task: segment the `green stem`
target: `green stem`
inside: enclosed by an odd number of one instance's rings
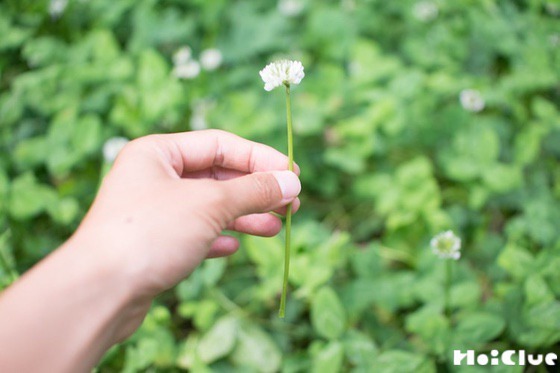
[[[291,237],[292,206],[291,203],[287,206],[286,219],[285,255],[283,285],[280,304],[279,315],[280,318],[284,318],[285,314],[286,300],[288,286],[290,259]],[[286,104],[287,126],[288,153],[289,163],[288,168],[291,172],[294,170],[293,163],[293,143],[292,120],[290,92],[290,88],[289,84],[285,84],[286,92]]]
[[[446,264],[446,270],[444,301],[444,310],[446,318],[450,321],[451,321],[451,315],[450,296],[450,292],[452,277],[452,264],[453,260],[451,259],[447,259],[445,260]]]

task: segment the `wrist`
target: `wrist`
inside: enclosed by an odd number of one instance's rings
[[[111,346],[129,336],[137,328],[130,325],[132,320],[138,320],[137,314],[138,302],[134,296],[133,289],[118,265],[118,261],[110,260],[103,252],[104,248],[96,247],[97,240],[92,237],[74,235],[45,261],[45,269],[37,268],[43,271],[48,283],[53,285],[53,325],[58,322],[56,312],[63,318],[64,326],[66,330],[79,329],[80,333],[63,334],[73,346],[71,351],[66,356],[70,367],[69,371],[81,371],[78,366],[90,370]],[[54,281],[46,276],[55,272],[61,273],[59,281]],[[63,301],[58,306],[54,304],[58,298]]]
[[[3,293],[0,302],[0,345],[11,347],[0,351],[0,371],[86,371],[92,368],[110,346],[134,330],[131,320],[141,321],[142,317],[132,317],[141,314],[142,307],[134,299],[128,285],[122,278],[114,263],[100,259],[91,243],[75,236],[24,275],[21,279]]]
[[[82,282],[89,284],[95,284],[90,295],[98,301],[100,308],[104,309],[107,348],[131,335],[140,325],[151,304],[151,298],[143,293],[139,288],[139,274],[142,270],[139,264],[122,257],[118,248],[105,245],[95,235],[83,234],[76,234],[61,248],[61,252],[66,251],[67,255],[75,257],[74,261],[82,262]]]

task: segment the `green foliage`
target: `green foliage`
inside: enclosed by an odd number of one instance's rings
[[[319,290],[313,297],[311,305],[311,321],[315,331],[321,336],[328,339],[337,339],[341,336],[345,329],[346,318],[344,308],[333,289],[326,287]]]
[[[302,12],[292,17],[282,14],[276,1],[128,0],[70,1],[61,14],[49,15],[49,0],[8,0],[0,2],[0,287],[4,287],[66,239],[83,217],[108,166],[101,154],[104,142],[112,136],[136,137],[152,133],[217,127],[285,151],[283,98],[281,93],[265,94],[257,72],[269,61],[281,56],[302,60],[307,74],[301,85],[293,88],[295,158],[302,171],[302,210],[294,217],[292,266],[285,322],[276,318],[282,274],[283,238],[243,237],[241,251],[229,259],[209,260],[172,291],[158,298],[140,330],[129,340],[109,351],[97,371],[288,372],[429,372],[458,369],[448,363],[454,349],[517,349],[557,351],[560,340],[560,169],[557,162],[560,157],[560,36],[557,0],[482,1],[301,0]],[[443,315],[445,266],[429,251],[429,240],[435,233],[452,228],[463,238],[463,256],[456,264],[451,287],[451,320]],[[188,43],[197,59],[205,48],[219,48],[225,60],[216,71],[202,71],[196,78],[182,81],[173,75],[173,52]],[[458,98],[464,89],[476,89],[485,102],[483,111],[466,111]],[[417,10],[421,3],[435,5],[438,12],[427,15]]]

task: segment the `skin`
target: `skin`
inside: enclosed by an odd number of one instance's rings
[[[293,201],[296,211],[299,206],[298,194],[301,188],[297,175],[287,170],[288,158],[272,148],[220,131],[210,130],[167,135],[153,135],[132,141],[121,152],[112,169],[105,179],[91,208],[78,229],[68,241],[29,271],[0,296],[0,372],[71,372],[90,371],[108,348],[131,335],[141,324],[154,297],[184,279],[206,258],[230,255],[238,249],[239,243],[235,238],[223,234],[225,229],[261,236],[273,236],[281,230],[281,220],[269,212],[283,213],[287,204]]]

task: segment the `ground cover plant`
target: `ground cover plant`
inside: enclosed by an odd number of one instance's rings
[[[277,95],[264,93],[258,71],[280,57],[303,61],[306,83],[293,88],[294,141],[303,187],[301,210],[294,216],[289,296],[284,320],[277,317],[284,257],[283,234],[275,238],[242,237],[241,251],[228,259],[207,260],[190,278],[157,299],[143,326],[130,340],[110,350],[97,369],[101,372],[232,372],[424,372],[468,370],[452,365],[452,349],[471,349],[481,353],[508,349],[559,353],[560,327],[560,2],[556,0],[327,0],[238,1],[170,0],[2,0],[0,6],[0,287],[4,287],[70,236],[85,213],[112,158],[103,156],[104,143],[113,137],[133,138],[151,133],[218,128],[286,150],[284,103]],[[447,297],[446,263],[429,249],[431,238],[449,229],[461,238],[461,257],[454,264]],[[467,371],[523,372],[524,367],[475,367]]]

